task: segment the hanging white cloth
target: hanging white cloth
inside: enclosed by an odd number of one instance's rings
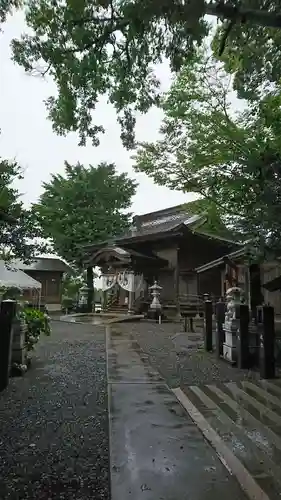
[[[107,274],[109,275],[103,275],[101,276],[102,280],[102,284],[101,288],[103,292],[110,290],[116,283],[116,275],[112,274],[111,275]]]
[[[134,291],[134,281],[135,277],[134,273],[133,273],[129,271],[124,271],[119,273],[118,272],[117,281],[117,282],[121,288],[127,291],[132,292]]]

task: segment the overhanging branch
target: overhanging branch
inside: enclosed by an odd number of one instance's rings
[[[281,28],[281,14],[277,13],[268,12],[267,10],[258,10],[248,9],[227,4],[222,1],[217,2],[205,3],[205,14],[218,17],[222,19],[227,19],[234,22],[239,23],[243,23],[247,22],[252,24],[256,24],[264,27]]]

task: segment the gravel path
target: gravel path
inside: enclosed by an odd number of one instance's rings
[[[258,373],[245,370],[239,370],[222,361],[218,361],[214,354],[206,353],[202,347],[202,332],[196,335],[181,332],[183,328],[181,324],[165,323],[161,325],[144,321],[144,322],[113,325],[121,331],[130,331],[132,336],[138,343],[143,351],[148,354],[151,364],[158,369],[161,374],[166,380],[170,387],[175,387],[187,385],[208,384],[219,382],[238,381],[247,378],[258,378]],[[186,338],[190,338],[191,342],[187,346]]]
[[[81,325],[53,322],[53,332],[51,337],[42,339],[36,350],[36,355],[30,370],[23,378],[12,379],[7,390],[0,394],[0,500],[12,499],[19,500],[27,499],[46,500],[56,499],[79,500],[110,500],[109,485],[108,430],[105,342],[104,329],[87,325]]]

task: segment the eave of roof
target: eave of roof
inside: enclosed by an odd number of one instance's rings
[[[93,264],[91,265],[97,264],[102,261],[102,255],[110,254],[114,256],[121,262],[127,263],[131,263],[132,257],[136,257],[137,259],[148,260],[154,262],[160,262],[167,265],[167,261],[164,259],[155,255],[147,255],[139,252],[132,249],[125,249],[121,247],[113,246],[106,246],[98,249],[84,264]],[[98,258],[101,257],[101,259]]]
[[[281,275],[279,275],[279,276],[263,284],[261,286],[270,292],[274,292],[280,290],[281,290]]]
[[[247,249],[244,245],[243,247],[235,251],[221,257],[212,261],[208,262],[207,263],[196,268],[195,267],[195,271],[199,274],[209,270],[213,268],[218,267],[225,264],[225,261],[228,257],[228,259],[235,260],[246,256],[247,254]]]
[[[35,272],[59,272],[63,273],[66,272],[71,273],[73,270],[71,266],[65,262],[61,258],[53,257],[35,257],[30,263],[26,264],[22,261],[18,259],[14,260],[15,265],[20,269],[24,271],[30,272],[34,271]]]

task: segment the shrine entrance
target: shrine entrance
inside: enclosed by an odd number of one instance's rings
[[[168,265],[168,261],[155,255],[146,255],[135,250],[118,247],[113,245],[97,249],[95,253],[90,257],[86,264],[100,267],[101,271],[101,287],[103,296],[102,305],[103,312],[113,310],[117,313],[117,309],[121,307],[123,313],[131,313],[142,310],[142,306],[143,298],[148,299],[148,287],[153,284],[159,270]]]
[[[142,274],[137,274],[130,270],[124,270],[111,273],[107,273],[102,275],[103,309],[104,310],[108,309],[114,305],[114,306],[126,308],[128,313],[132,313],[134,308],[134,303],[146,290],[147,286]]]

